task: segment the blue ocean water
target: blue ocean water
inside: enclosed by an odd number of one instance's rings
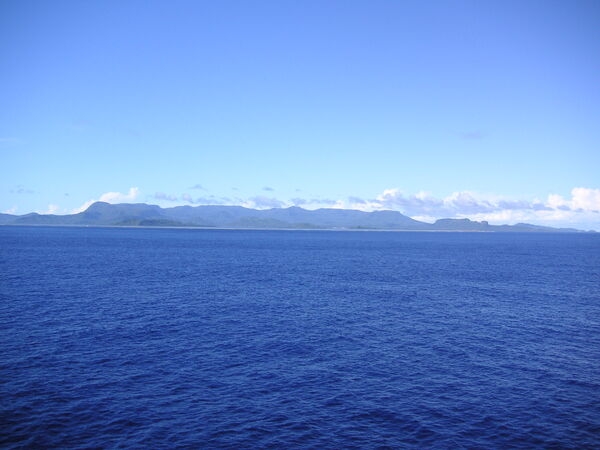
[[[600,448],[600,234],[434,233],[0,227],[0,448]]]

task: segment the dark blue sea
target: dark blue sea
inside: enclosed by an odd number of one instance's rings
[[[0,227],[0,448],[358,448],[600,448],[600,234],[433,233],[91,228]]]

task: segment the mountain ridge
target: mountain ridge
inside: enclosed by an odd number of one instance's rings
[[[23,215],[0,214],[0,225],[43,225],[66,226],[110,226],[230,228],[255,229],[333,229],[366,230],[427,231],[479,231],[502,232],[584,232],[573,228],[556,228],[527,224],[505,225],[491,225],[485,221],[479,222],[468,219],[440,219],[432,224],[415,220],[396,211],[387,210],[368,212],[356,210],[326,208],[307,210],[296,206],[261,210],[247,208],[240,206],[212,205],[191,206],[187,205],[168,208],[142,203],[129,203],[111,204],[104,202],[95,202],[84,211],[75,214],[61,215],[31,213]]]

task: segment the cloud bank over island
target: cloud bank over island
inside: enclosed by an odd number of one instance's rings
[[[496,195],[486,195],[468,191],[455,192],[441,199],[424,192],[408,195],[397,189],[387,189],[373,200],[351,199],[341,207],[365,210],[375,210],[386,209],[397,210],[415,219],[431,222],[442,217],[455,218],[466,218],[479,221],[485,220],[491,223],[510,223],[529,222],[547,225],[570,225],[582,223],[596,228],[600,227],[600,189],[577,187],[572,189],[570,199],[556,194],[549,194],[546,200],[535,199],[531,200],[511,199]]]
[[[140,202],[159,205],[165,207],[183,205],[197,206],[202,205],[217,205],[240,206],[253,209],[283,208],[297,206],[306,209],[332,208],[339,209],[352,209],[368,212],[386,210],[397,211],[414,219],[431,223],[440,218],[469,219],[476,221],[487,221],[491,224],[515,224],[524,222],[549,226],[569,226],[600,231],[600,189],[581,187],[574,187],[568,197],[550,193],[545,200],[535,199],[516,199],[467,191],[454,192],[444,197],[436,197],[424,191],[413,194],[408,194],[397,188],[386,189],[374,198],[365,198],[353,196],[337,199],[321,198],[317,196],[284,198],[273,188],[261,188],[262,193],[245,198],[211,194],[208,188],[202,187],[202,196],[193,196],[188,192],[177,194],[158,192],[151,194],[145,194],[137,187],[132,187],[126,192],[111,191],[102,194],[96,199],[88,200],[78,208],[68,212],[75,213],[83,211],[96,201],[115,204]],[[62,213],[57,204],[51,204],[44,213]],[[193,190],[200,190],[199,185],[195,185]]]

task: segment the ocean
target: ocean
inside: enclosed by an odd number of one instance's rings
[[[357,448],[600,448],[600,234],[377,232],[35,227],[0,227],[0,448],[37,448]]]

